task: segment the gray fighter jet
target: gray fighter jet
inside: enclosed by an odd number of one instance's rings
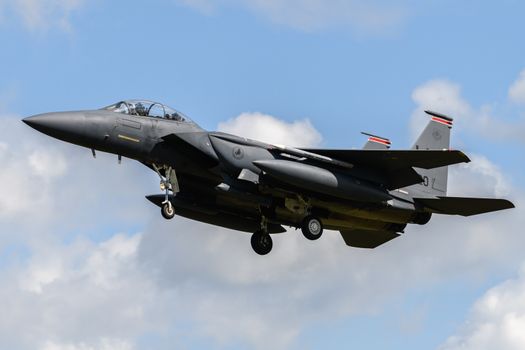
[[[299,228],[308,240],[320,239],[324,229],[339,231],[348,246],[364,248],[374,248],[400,235],[408,224],[426,225],[433,214],[470,216],[514,207],[512,203],[503,199],[446,197],[448,166],[471,161],[463,152],[449,149],[452,119],[444,115],[427,111],[431,119],[411,150],[390,150],[390,140],[369,134],[368,141],[363,150],[335,149],[305,149],[270,144],[226,133],[205,131],[185,115],[163,104],[149,101],[127,100],[96,110],[47,113],[22,119],[25,123],[37,130],[55,138],[91,149],[95,157],[95,150],[112,153],[137,160],[158,173],[163,194],[146,196],[150,201],[161,208],[162,217],[170,219],[177,215],[214,225],[252,233],[251,244],[254,251],[261,255],[268,254],[272,248],[271,234],[286,232],[284,226]]]

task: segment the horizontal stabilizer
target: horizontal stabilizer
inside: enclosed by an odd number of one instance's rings
[[[372,249],[389,241],[401,235],[392,231],[380,231],[372,230],[354,229],[349,230],[344,230],[340,231],[341,234],[346,244],[349,246],[360,248],[365,248]]]
[[[415,202],[423,206],[426,211],[439,214],[469,216],[507,209],[514,208],[514,204],[507,200],[502,199],[482,198],[447,197],[439,197],[435,198],[414,198]]]

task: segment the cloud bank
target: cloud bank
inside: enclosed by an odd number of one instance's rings
[[[450,337],[440,349],[445,350],[467,350],[474,349],[478,350],[499,349],[517,350],[525,348],[525,335],[523,331],[525,327],[525,270],[523,266],[518,277],[504,282],[486,292],[474,305],[464,325],[458,334]]]
[[[509,89],[509,96],[511,100],[519,104],[525,104],[525,70],[522,70],[517,80],[513,83]]]
[[[0,20],[8,14],[21,21],[25,27],[32,31],[45,30],[54,27],[69,31],[71,29],[70,18],[72,13],[81,9],[84,4],[84,0],[2,0],[0,3],[0,16],[2,13],[5,15],[0,17]]]
[[[145,194],[157,192],[158,178],[146,168],[126,160],[119,167],[114,156],[101,154],[93,161],[89,151],[53,140],[34,132],[13,117],[3,120],[8,132],[0,135],[0,158],[6,171],[2,172],[1,225],[0,298],[9,301],[4,312],[11,317],[0,318],[0,347],[18,349],[147,349],[141,339],[154,339],[156,349],[180,348],[195,340],[205,340],[217,348],[234,344],[249,348],[289,348],[294,346],[308,327],[330,320],[377,312],[413,288],[429,289],[455,279],[477,279],[521,261],[524,238],[520,233],[525,221],[521,206],[523,196],[493,161],[480,155],[472,155],[473,163],[452,168],[450,176],[451,194],[498,196],[513,194],[518,209],[471,218],[436,217],[425,227],[411,226],[403,236],[377,249],[369,251],[347,248],[337,232],[327,232],[320,241],[307,242],[297,230],[275,236],[272,254],[263,258],[253,254],[249,244],[249,235],[179,218],[169,222],[162,219],[158,210],[143,198]],[[246,113],[220,124],[219,129],[258,139],[301,146],[316,146],[323,139],[307,119],[289,122],[261,113]],[[459,87],[453,83],[430,83],[417,87],[414,93],[417,112],[432,101],[458,115],[467,115],[471,106],[461,98]],[[522,300],[517,297],[504,299],[510,305],[487,316],[497,322],[514,308],[511,299]],[[447,347],[467,340],[479,328],[474,326],[449,341]],[[521,322],[519,317],[509,317],[510,329]],[[508,331],[494,332],[498,334],[514,334]],[[24,337],[19,336],[19,329],[24,329]],[[475,310],[471,319],[479,319]]]
[[[179,3],[194,8],[207,14],[211,14],[224,8],[233,7],[241,7],[269,21],[303,31],[313,31],[342,26],[352,28],[355,32],[371,34],[386,34],[400,26],[409,15],[408,1],[402,1],[395,4],[381,0],[367,1],[355,0],[232,0],[178,0]]]
[[[416,88],[412,94],[412,99],[418,106],[414,111],[411,118],[412,134],[418,134],[428,118],[423,110],[432,110],[454,118],[454,129],[466,133],[473,133],[490,141],[503,141],[516,140],[525,143],[525,119],[511,120],[505,117],[505,113],[498,113],[493,103],[487,103],[477,107],[471,105],[461,94],[461,88],[458,84],[445,79],[436,79],[427,82]],[[509,91],[509,97],[516,102],[520,102],[522,86],[525,87],[525,76],[522,71],[519,78],[511,87]]]
[[[221,131],[273,144],[290,145],[298,147],[311,147],[318,146],[322,140],[320,133],[314,128],[308,119],[300,120],[289,123],[263,113],[244,113],[236,117],[220,123],[217,130]]]

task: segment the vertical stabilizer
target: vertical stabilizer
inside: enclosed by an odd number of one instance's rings
[[[411,149],[422,150],[445,150],[450,148],[450,133],[453,123],[453,119],[445,115],[430,111],[424,111],[431,116],[431,119]],[[447,191],[448,167],[443,167],[432,169],[415,169],[424,179],[423,183],[416,185],[410,186],[409,189],[427,194],[431,196],[445,196]]]
[[[389,139],[385,138],[375,135],[363,132],[362,133],[362,134],[368,136],[368,140],[367,141],[363,147],[363,149],[370,150],[383,150],[390,149],[391,145],[391,143]]]

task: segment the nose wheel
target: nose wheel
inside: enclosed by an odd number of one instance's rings
[[[173,206],[169,200],[168,201],[163,203],[161,207],[161,213],[164,218],[168,220],[172,219],[175,215],[175,211]]]
[[[303,221],[301,227],[302,232],[305,237],[310,240],[316,240],[320,238],[323,232],[323,226],[321,222],[317,217],[313,216],[308,216],[303,219]]]

